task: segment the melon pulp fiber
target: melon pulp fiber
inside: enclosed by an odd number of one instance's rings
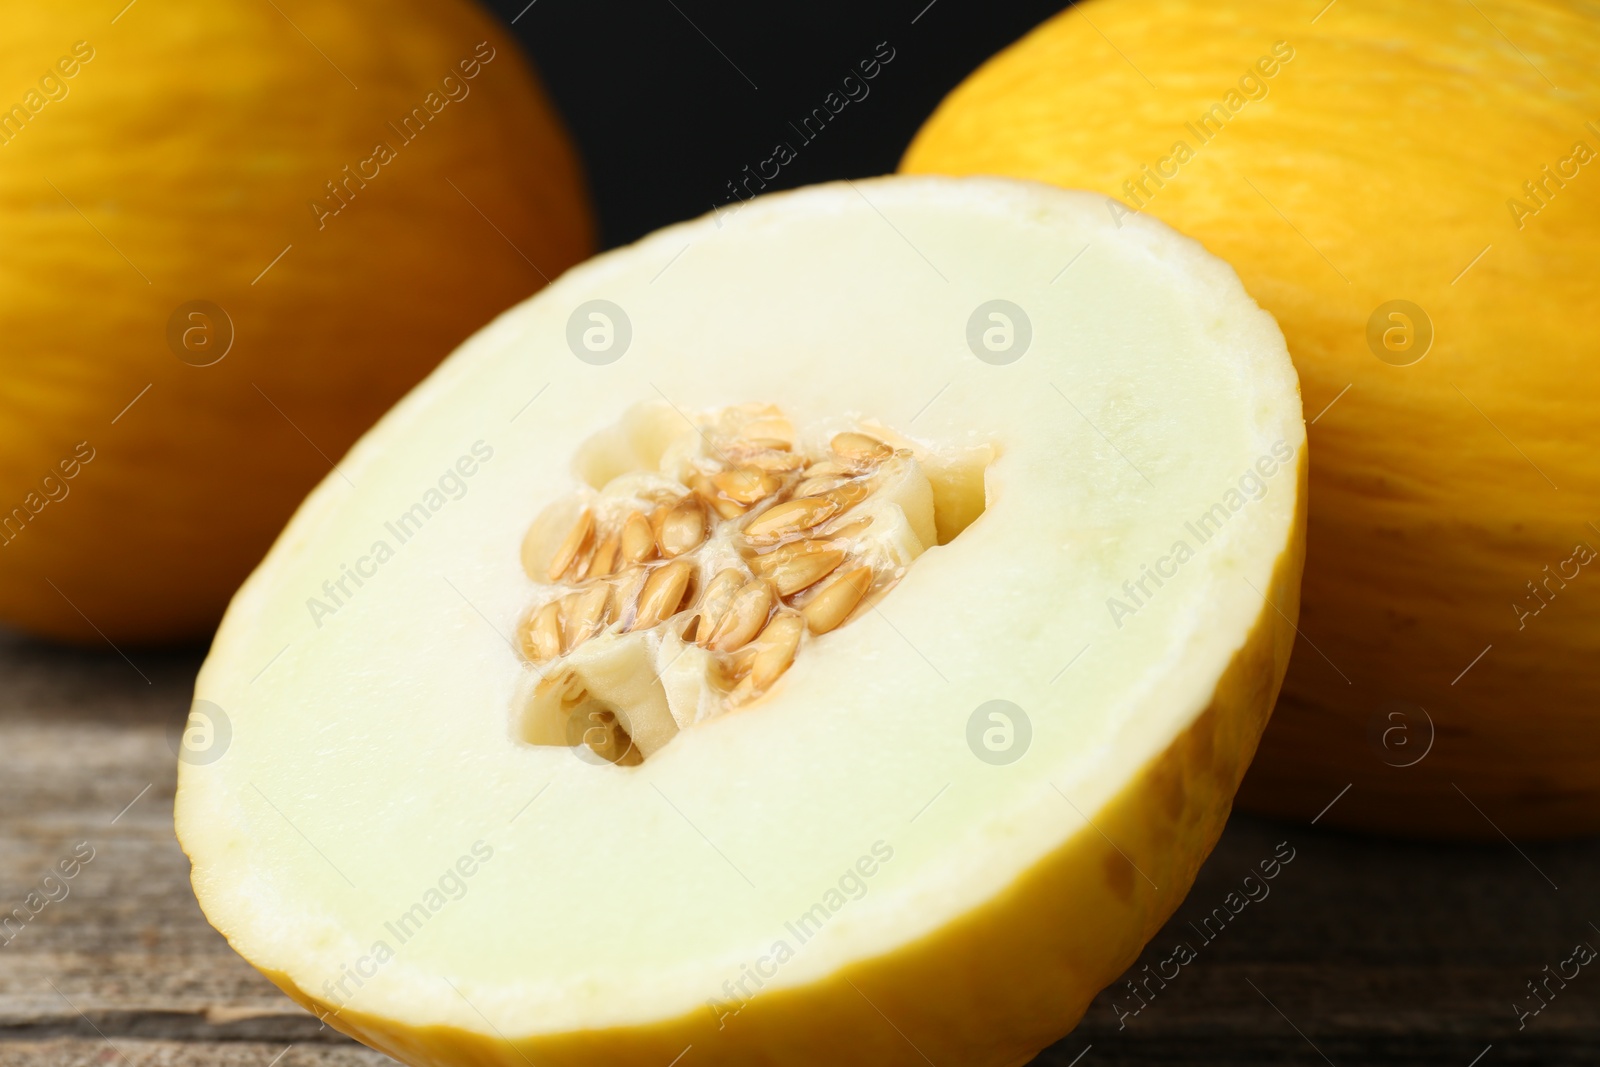
[[[1600,293],[1600,9],[1534,0],[1424,4],[1345,0],[1324,10],[1279,0],[1091,0],[1052,19],[977,71],[944,101],[910,146],[901,168],[912,173],[1001,174],[1097,191],[1171,224],[1235,266],[1249,292],[1279,320],[1301,377],[1314,440],[1302,648],[1239,800],[1242,806],[1304,820],[1351,786],[1322,822],[1388,833],[1497,838],[1600,832],[1600,585],[1592,565],[1600,550],[1600,452],[1595,447],[1600,391],[1593,338]]]
[[[176,821],[205,915],[252,964],[328,1023],[410,1064],[668,1064],[688,1046],[703,1064],[1019,1063],[1065,1033],[1172,912],[1219,833],[1287,665],[1302,557],[1305,449],[1296,381],[1279,333],[1225,265],[1153,219],[1110,224],[1098,197],[1006,180],[889,178],[780,194],[664,231],[583,265],[477,334],[363,438],[305,504],[231,606],[196,685],[197,707],[230,723],[228,747],[181,763]],[[933,532],[911,494],[878,503],[872,530],[902,514],[920,546],[886,594],[830,632],[806,633],[787,672],[755,700],[687,724],[628,766],[521,731],[541,670],[519,641],[548,583],[524,569],[525,541],[539,566],[558,550],[532,531],[544,515],[604,493],[697,441],[718,412],[773,403],[809,442],[870,425],[903,445],[930,485]],[[602,364],[568,327],[623,330],[631,337],[621,356]],[[401,542],[396,517],[424,510]]]

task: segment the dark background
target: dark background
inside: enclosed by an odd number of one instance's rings
[[[735,3],[724,0],[549,0],[489,0],[531,55],[578,145],[598,209],[603,246],[626,243],[669,223],[699,216],[727,199],[726,182],[770,155],[775,141],[788,140],[800,154],[768,185],[772,189],[892,172],[918,126],[946,94],[983,61],[1068,4],[1058,0],[933,0],[891,0],[887,2]],[[870,95],[846,106],[815,140],[802,146],[787,123],[798,122],[885,40],[896,56],[869,84]]]

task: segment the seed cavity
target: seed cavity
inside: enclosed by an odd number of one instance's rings
[[[917,554],[934,545],[932,493],[916,453],[858,428],[802,438],[776,408],[750,405],[701,414],[693,420],[697,431],[678,452],[663,451],[659,470],[621,471],[593,484],[552,551],[555,531],[535,522],[521,548],[524,570],[542,586],[539,597],[518,628],[517,648],[540,672],[538,707],[570,719],[523,730],[524,737],[565,738],[616,764],[634,765],[687,725],[724,712],[746,708],[776,687],[811,642],[847,625],[899,581]],[[654,683],[659,699],[648,708],[634,707],[626,671],[618,678],[616,663],[664,672]],[[698,705],[683,705],[682,671],[695,672]],[[666,671],[676,671],[673,693],[680,704],[667,706]]]

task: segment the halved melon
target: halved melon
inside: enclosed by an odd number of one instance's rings
[[[1017,1064],[1065,1033],[1173,910],[1217,837],[1274,699],[1292,643],[1302,557],[1305,451],[1297,383],[1279,331],[1224,264],[1154,220],[1112,220],[1101,197],[999,179],[890,178],[780,194],[659,233],[576,269],[475,336],[365,437],[309,499],[232,605],[197,684],[197,710],[228,725],[181,765],[176,820],[205,914],[256,967],[328,1023],[410,1064]]]

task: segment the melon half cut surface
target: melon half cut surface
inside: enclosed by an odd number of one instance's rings
[[[902,177],[816,187],[754,200],[591,260],[479,332],[364,437],[315,491],[230,606],[195,690],[208,746],[183,751],[176,820],[204,913],[244,957],[325,1022],[409,1064],[1015,1064],[1062,1036],[1172,913],[1216,839],[1274,700],[1294,636],[1303,540],[1305,441],[1296,379],[1278,329],[1221,261],[1153,219],[1112,216],[1102,197],[1015,181]]]

